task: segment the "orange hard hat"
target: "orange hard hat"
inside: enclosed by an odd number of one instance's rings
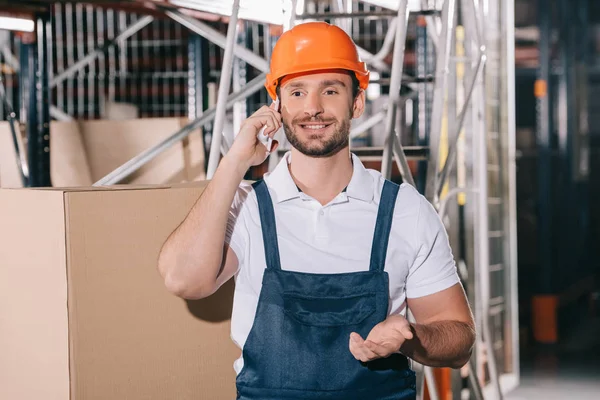
[[[323,22],[311,22],[298,25],[283,33],[274,46],[272,54],[269,73],[267,73],[265,86],[273,101],[277,97],[276,90],[283,77],[287,75],[323,70],[340,69],[351,71],[355,74],[360,86],[363,90],[367,88],[369,80],[369,72],[365,63],[360,60],[356,46],[350,37],[339,27]]]

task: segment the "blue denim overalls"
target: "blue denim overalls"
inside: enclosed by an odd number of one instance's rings
[[[363,363],[355,359],[349,349],[350,332],[357,332],[365,339],[373,327],[387,318],[389,293],[388,275],[384,270],[385,261],[395,202],[399,186],[386,180],[381,196],[368,271],[336,274],[317,274],[281,270],[273,204],[264,180],[253,184],[258,200],[266,260],[266,265],[254,323],[243,349],[244,366],[236,380],[238,400],[296,400],[323,399],[348,400],[403,400],[416,398],[414,371],[410,370],[407,358],[398,353],[386,358]]]

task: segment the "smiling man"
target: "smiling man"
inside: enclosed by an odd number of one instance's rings
[[[265,87],[275,101],[271,107],[263,107],[244,122],[229,153],[222,159],[216,174],[184,221],[165,242],[159,258],[159,269],[169,290],[184,298],[208,297],[233,276],[236,280],[231,337],[243,352],[234,365],[237,375],[238,399],[345,399],[415,399],[415,378],[408,359],[430,366],[459,368],[468,361],[475,338],[473,318],[459,281],[445,229],[432,206],[410,185],[397,185],[384,179],[378,171],[367,170],[349,150],[350,121],[363,115],[369,72],[357,55],[356,46],[343,30],[325,23],[305,23],[283,34],[274,49]],[[274,170],[252,186],[241,182],[249,167],[263,163],[269,152],[257,137],[262,127],[271,138],[282,125],[292,148]],[[410,324],[405,317],[408,306],[417,321]],[[274,140],[271,151],[278,147]]]

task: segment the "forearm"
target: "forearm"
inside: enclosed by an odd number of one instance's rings
[[[435,367],[443,367],[460,368],[469,360],[475,339],[475,331],[472,326],[466,323],[457,321],[440,321],[427,324],[411,324],[411,328],[413,333],[413,339],[405,341],[399,350],[406,356],[424,365]]]
[[[190,293],[197,293],[209,290],[211,285],[216,281],[223,259],[223,252],[226,229],[230,208],[237,190],[248,167],[231,158],[225,157],[221,162],[213,178],[180,226],[173,232],[163,246],[159,258],[159,270],[169,290],[183,297]]]

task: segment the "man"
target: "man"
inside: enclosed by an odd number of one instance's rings
[[[429,366],[459,368],[469,360],[475,336],[473,319],[457,274],[445,230],[433,208],[411,185],[398,186],[384,179],[379,172],[367,170],[349,150],[349,124],[363,113],[369,73],[358,57],[354,42],[339,28],[323,23],[305,23],[283,34],[274,49],[266,85],[271,98],[278,99],[282,108],[263,107],[244,122],[231,149],[222,160],[216,174],[185,220],[171,235],[160,253],[159,268],[169,290],[184,298],[208,297],[230,278],[236,276],[231,338],[243,351],[236,363],[238,399],[414,399],[415,381],[407,357]],[[273,172],[252,186],[241,183],[247,169],[266,160],[267,148],[256,138],[263,126],[271,139],[282,124],[292,148]],[[407,305],[417,321],[413,325],[404,317]]]

